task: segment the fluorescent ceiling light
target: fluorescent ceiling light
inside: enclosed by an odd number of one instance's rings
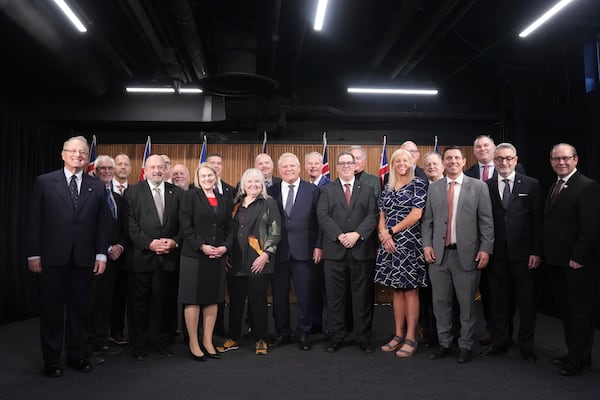
[[[196,94],[203,93],[203,90],[198,88],[180,88],[179,91],[180,94]]]
[[[127,87],[126,90],[129,93],[175,93],[175,89],[170,87]]]
[[[317,7],[314,25],[314,30],[318,31],[322,30],[324,19],[325,17],[328,0],[319,0]]]
[[[437,95],[439,90],[433,89],[399,89],[371,88],[355,88],[351,87],[347,89],[348,93],[367,94],[388,94],[411,95]]]
[[[71,22],[76,28],[79,32],[83,33],[87,32],[87,29],[67,4],[62,0],[54,0],[54,1],[65,15],[66,15]]]
[[[519,37],[524,38],[526,37],[535,30],[547,21],[574,0],[561,0],[551,8],[519,34]]]

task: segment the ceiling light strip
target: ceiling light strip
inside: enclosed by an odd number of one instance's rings
[[[314,25],[313,28],[317,31],[321,31],[323,26],[328,0],[319,0],[317,7]]]
[[[126,87],[126,91],[129,93],[175,93],[175,89],[174,88],[166,87]]]
[[[419,89],[381,88],[357,88],[351,87],[347,89],[348,93],[363,94],[377,94],[412,95],[437,95],[439,90],[435,89]]]
[[[524,38],[526,37],[546,22],[565,7],[574,0],[561,0],[551,8],[519,34],[519,37]]]
[[[61,10],[67,17],[76,28],[79,32],[83,33],[87,32],[87,29],[80,20],[66,3],[62,0],[53,0]]]

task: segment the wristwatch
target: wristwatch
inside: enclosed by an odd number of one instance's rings
[[[388,232],[392,237],[394,234],[393,229],[391,228],[392,227],[388,228]]]

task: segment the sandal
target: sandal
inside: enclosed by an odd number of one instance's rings
[[[402,337],[395,335],[389,342],[382,346],[381,345],[381,350],[385,352],[390,352],[398,350],[398,349],[405,341],[406,340]],[[396,342],[395,346],[394,344],[393,346],[392,342]]]
[[[410,357],[414,355],[416,352],[417,348],[417,344],[415,341],[408,339],[404,339],[404,341],[403,345],[406,345],[412,347],[412,350],[406,350],[402,348],[398,349],[397,353],[396,351],[396,356],[402,358]]]

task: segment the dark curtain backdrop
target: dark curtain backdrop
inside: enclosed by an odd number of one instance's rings
[[[0,229],[0,253],[2,257],[0,263],[0,323],[29,317],[37,313],[37,279],[27,268],[24,248],[27,211],[33,180],[37,175],[57,168],[61,166],[60,151],[62,141],[54,128],[43,124],[25,121],[5,111],[0,111],[0,147],[1,151],[0,166],[5,176],[0,181],[0,210],[2,210],[2,221]]]

